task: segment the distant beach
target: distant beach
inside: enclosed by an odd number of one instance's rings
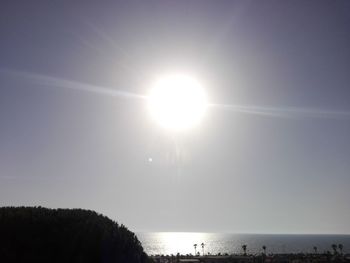
[[[267,254],[274,253],[314,253],[314,247],[317,247],[317,251],[321,253],[332,250],[331,244],[342,244],[344,253],[350,253],[350,235],[282,235],[260,234],[232,234],[210,233],[167,232],[153,232],[151,233],[136,233],[143,246],[147,254],[152,255],[168,255],[180,253],[184,255],[196,253],[193,244],[197,244],[196,252],[202,255],[203,250],[200,244],[204,242],[204,255],[209,254],[214,255],[219,253],[238,254],[242,253],[242,244],[247,245],[247,253],[252,254],[258,254],[263,252],[262,246],[266,246],[266,250]]]

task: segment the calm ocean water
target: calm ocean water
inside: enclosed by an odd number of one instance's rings
[[[193,244],[198,244],[197,251],[202,254],[202,249],[200,245],[203,241],[205,245],[204,252],[206,255],[208,252],[212,254],[222,253],[242,253],[242,245],[247,244],[247,252],[253,254],[262,252],[262,247],[264,244],[267,248],[267,253],[287,253],[312,252],[315,245],[320,253],[328,250],[332,251],[331,244],[343,244],[343,253],[350,253],[350,235],[279,235],[257,234],[229,234],[207,233],[191,233],[169,232],[155,232],[153,233],[138,233],[137,235],[145,250],[149,255],[164,254],[174,254],[178,253],[185,254],[194,254],[194,249]]]

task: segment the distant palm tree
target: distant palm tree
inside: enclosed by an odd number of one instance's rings
[[[317,254],[317,246],[315,246],[313,247],[315,254]]]
[[[334,254],[337,254],[337,245],[336,244],[332,244],[331,246],[334,252]]]
[[[204,257],[204,248],[205,244],[203,243],[201,243],[202,251]]]
[[[196,256],[197,254],[196,250],[197,246],[197,244],[192,245],[194,246],[195,251],[194,255]]]
[[[262,248],[264,252],[265,255],[266,253],[266,246],[264,245],[263,244]]]
[[[340,254],[343,254],[343,245],[341,244],[339,244],[338,247],[340,251]]]
[[[248,245],[242,245],[242,248],[244,252],[244,255],[248,255],[246,254],[247,246]]]

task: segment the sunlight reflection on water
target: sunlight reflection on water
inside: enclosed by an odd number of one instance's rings
[[[242,253],[242,245],[247,244],[247,253],[258,254],[262,252],[262,247],[264,244],[267,248],[267,253],[284,253],[313,252],[313,247],[317,246],[319,252],[331,250],[331,244],[344,244],[344,252],[350,252],[350,235],[279,235],[257,234],[229,234],[207,233],[173,232],[156,232],[154,233],[138,233],[137,235],[145,250],[149,255],[164,254],[194,254],[195,250],[193,245],[197,244],[196,252],[203,253],[201,243],[205,243],[204,252],[205,254],[209,253],[214,254],[220,253],[222,254],[226,253],[230,254],[237,253]]]

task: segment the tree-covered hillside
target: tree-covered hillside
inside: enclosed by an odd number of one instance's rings
[[[0,210],[0,262],[4,263],[11,262],[43,262],[47,263],[52,262],[79,262],[83,263],[96,262],[110,263],[114,262],[127,263],[141,263],[148,262],[148,258],[135,234],[131,232],[123,225],[119,225],[108,218],[93,211],[78,209],[50,209],[39,207],[2,207]]]

